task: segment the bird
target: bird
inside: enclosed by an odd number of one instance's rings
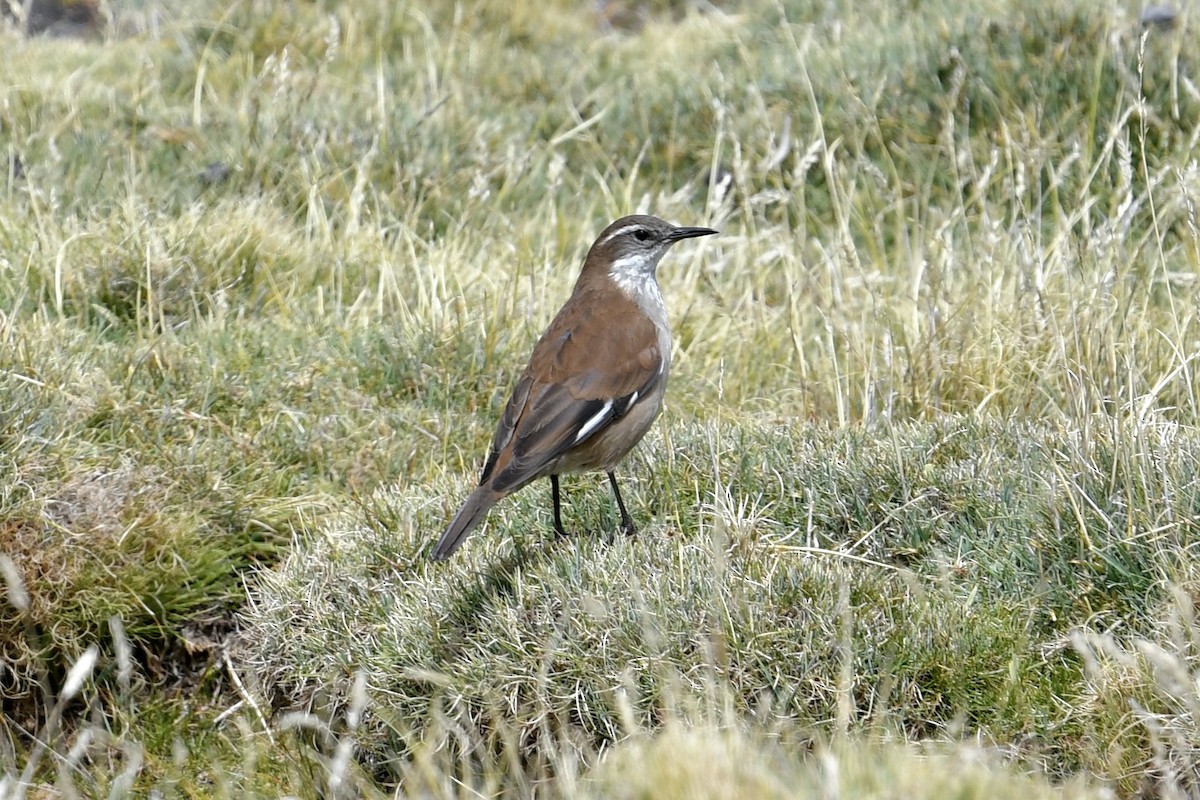
[[[621,530],[631,536],[637,529],[623,502],[614,468],[643,437],[661,409],[670,368],[672,341],[666,308],[656,277],[657,265],[672,245],[685,239],[718,234],[713,228],[677,226],[653,215],[632,215],[619,218],[602,231],[588,251],[572,293],[537,343],[499,421],[477,486],[463,504],[429,554],[432,560],[441,561],[451,557],[497,502],[542,477],[550,478],[554,532],[560,537],[566,536],[561,517],[559,475],[598,470],[606,472],[620,514]]]

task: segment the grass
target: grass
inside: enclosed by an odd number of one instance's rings
[[[485,2],[466,10],[451,4],[110,3],[115,32],[98,42],[0,38],[0,427],[0,550],[10,599],[0,609],[3,789],[80,796],[170,795],[699,796],[753,786],[755,796],[1190,796],[1200,785],[1196,724],[1197,373],[1196,66],[1186,14],[1175,29],[1143,29],[1125,9],[1077,1],[904,4],[650,3],[640,28],[608,29],[584,6]],[[507,499],[451,563],[434,568],[420,556],[467,491],[523,358],[567,292],[589,241],[611,219],[637,210],[723,232],[672,252],[659,273],[677,341],[666,413],[621,473],[642,536],[620,539],[602,480],[567,480],[568,541],[550,540],[544,486]]]
[[[751,716],[761,707],[824,740],[879,728],[915,739],[981,729],[1061,771],[1086,770],[1109,778],[1107,756],[1079,746],[1081,727],[1107,741],[1123,723],[1086,711],[1079,700],[1090,692],[1071,635],[1096,626],[1124,639],[1153,634],[1146,603],[1164,603],[1163,587],[1189,570],[1176,558],[1192,528],[1126,517],[1121,503],[1080,512],[1076,498],[1104,494],[1082,478],[1050,480],[1114,459],[1112,433],[1094,435],[1095,452],[1075,453],[1069,432],[946,417],[938,425],[909,424],[868,440],[857,430],[675,427],[675,464],[657,463],[656,483],[668,488],[641,499],[656,507],[657,522],[636,539],[597,537],[554,543],[485,534],[451,567],[429,567],[419,555],[447,509],[417,493],[383,491],[369,505],[297,549],[262,584],[244,636],[255,645],[246,662],[292,706],[309,707],[330,685],[363,674],[373,697],[374,731],[362,745],[364,756],[383,761],[404,747],[408,729],[442,703],[484,730],[498,714],[531,754],[550,746],[564,728],[601,743],[621,741],[631,713],[640,727],[654,728],[685,699],[729,691],[735,714]],[[1189,465],[1195,446],[1170,429],[1144,431],[1146,452],[1131,455],[1143,475],[1158,475],[1154,496],[1176,498],[1162,515],[1190,515],[1195,498]],[[544,497],[527,492],[496,513],[492,526],[519,533],[547,528]],[[615,525],[596,490],[576,505],[591,512],[575,525],[608,531]],[[1022,443],[1003,453],[994,442]],[[1104,480],[1110,497],[1122,492]]]

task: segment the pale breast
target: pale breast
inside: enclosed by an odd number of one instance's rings
[[[666,308],[662,294],[655,279],[644,275],[634,279],[628,279],[618,283],[634,301],[642,312],[653,321],[657,332],[659,351],[662,355],[664,363],[664,382],[670,365],[672,342]]]

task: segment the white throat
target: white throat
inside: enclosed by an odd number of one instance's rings
[[[627,255],[613,262],[609,271],[610,276],[615,283],[649,315],[657,322],[661,321],[665,324],[665,309],[663,299],[655,278],[653,265],[647,263],[651,257],[649,254]]]
[[[652,256],[648,253],[639,253],[635,255],[624,255],[612,263],[608,270],[608,274],[619,287],[634,300],[638,301],[636,305],[642,305],[640,297],[648,293],[657,296],[661,306],[662,296],[659,292],[659,284],[654,278],[654,265],[647,263]]]
[[[654,323],[658,332],[660,352],[664,354],[664,367],[669,362],[671,350],[671,341],[668,318],[663,297],[654,275],[654,265],[646,262],[654,256],[646,254],[621,257],[612,263],[609,274],[614,282]]]

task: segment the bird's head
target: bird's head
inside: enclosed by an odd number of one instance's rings
[[[716,234],[716,230],[705,227],[690,227],[676,226],[657,217],[646,215],[633,215],[616,220],[603,231],[592,246],[585,261],[584,272],[596,272],[606,274],[620,285],[635,284],[654,279],[656,267],[670,246],[683,239]]]

